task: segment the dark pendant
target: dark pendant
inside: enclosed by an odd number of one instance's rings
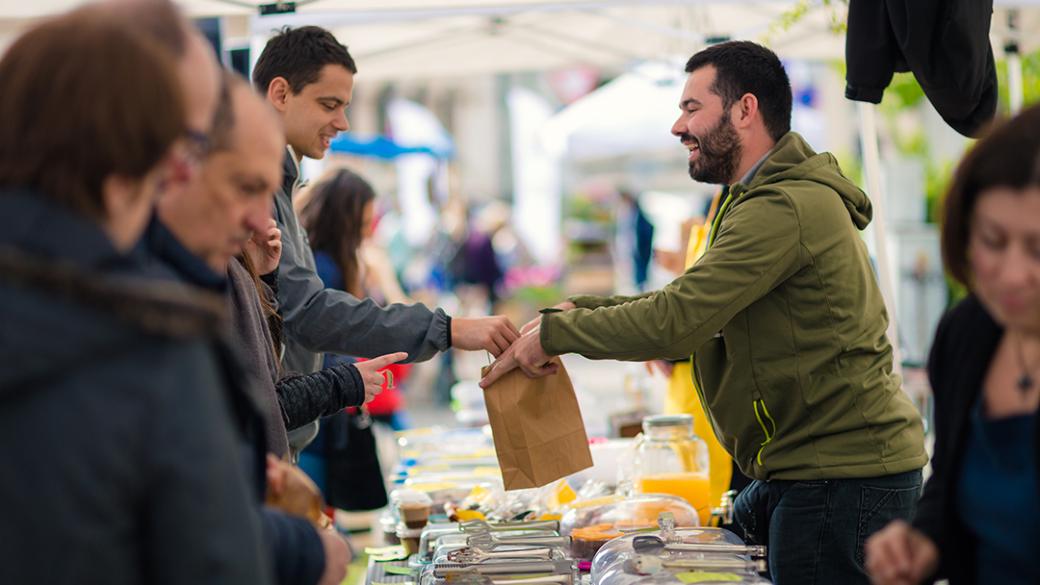
[[[1027,373],[1021,375],[1017,382],[1017,386],[1020,391],[1025,392],[1029,391],[1034,385],[1034,381],[1032,377]]]

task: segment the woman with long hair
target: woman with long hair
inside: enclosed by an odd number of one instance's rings
[[[315,256],[316,270],[326,287],[345,291],[359,298],[372,297],[381,302],[406,300],[386,262],[373,262],[365,252],[371,247],[365,242],[372,236],[375,219],[375,192],[367,181],[348,169],[340,168],[330,173],[301,198],[299,214]],[[346,412],[326,420],[318,437],[301,455],[301,465],[324,489],[331,504],[343,509],[371,509],[385,499],[376,452],[368,447],[363,455],[357,442],[370,441],[369,418],[382,422],[397,430],[407,428],[403,413],[403,398],[395,385],[407,376],[410,365],[394,364],[385,369],[389,372],[383,391],[362,410]],[[326,354],[325,368],[356,361],[352,357]],[[363,475],[372,478],[365,486],[357,486],[358,478]],[[340,478],[353,478],[353,485],[341,485]],[[355,444],[349,445],[352,436]]]

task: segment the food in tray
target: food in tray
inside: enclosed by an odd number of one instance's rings
[[[619,537],[624,534],[617,530],[613,524],[606,523],[575,529],[571,532],[572,544],[571,550],[574,558],[578,559],[591,560],[603,545],[615,538]]]
[[[588,502],[577,501],[573,503],[561,522],[563,533],[572,534],[574,530],[608,523],[616,532],[627,533],[655,528],[662,514],[671,514],[678,526],[695,527],[699,524],[696,510],[680,497],[660,494],[643,494],[624,498],[620,496],[598,499],[599,505],[588,506]]]

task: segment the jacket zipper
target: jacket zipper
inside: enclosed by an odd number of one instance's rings
[[[765,405],[764,400],[758,399],[753,402],[753,406],[756,418],[767,439],[761,443],[756,456],[756,461],[759,466],[763,466],[762,457],[762,453],[765,448],[772,440],[775,435],[776,426]],[[766,422],[768,420],[769,426],[773,429],[767,428]]]

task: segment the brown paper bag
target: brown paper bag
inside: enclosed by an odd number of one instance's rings
[[[593,464],[583,420],[571,381],[563,365],[558,358],[553,358],[560,368],[556,374],[534,379],[529,378],[518,368],[506,374],[485,390],[484,395],[498,460],[506,490],[540,487],[556,480],[587,468]]]

